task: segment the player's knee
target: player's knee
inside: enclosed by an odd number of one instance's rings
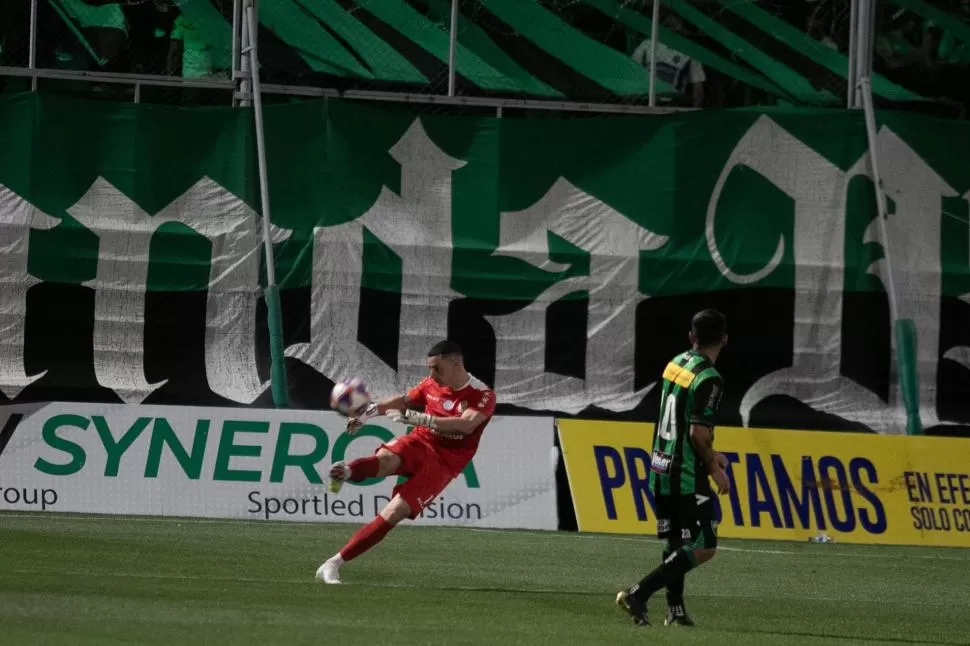
[[[399,469],[402,463],[400,456],[384,448],[378,450],[377,456],[379,461],[377,477],[385,477],[396,473]]]
[[[384,508],[380,514],[385,521],[391,525],[395,525],[404,520],[410,517],[411,512],[410,505],[399,495],[393,498]]]
[[[704,563],[713,559],[717,552],[716,548],[702,548],[693,550],[693,554],[697,565]]]

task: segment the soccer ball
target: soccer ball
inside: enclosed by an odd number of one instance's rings
[[[363,381],[357,377],[346,381],[337,382],[331,392],[330,405],[332,409],[350,417],[359,416],[371,402],[371,397]]]

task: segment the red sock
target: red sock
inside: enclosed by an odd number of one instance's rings
[[[382,540],[386,535],[394,527],[379,515],[375,519],[368,524],[360,528],[340,551],[340,554],[344,561],[349,561],[364,553]]]
[[[348,466],[351,471],[350,482],[360,482],[377,475],[379,467],[379,458],[375,455],[353,460]]]

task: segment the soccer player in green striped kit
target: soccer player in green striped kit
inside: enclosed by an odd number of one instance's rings
[[[654,432],[650,479],[650,487],[655,499],[658,537],[667,541],[662,564],[635,585],[618,593],[616,603],[633,618],[636,625],[649,626],[647,602],[653,593],[666,588],[668,608],[665,625],[692,626],[693,622],[686,612],[683,598],[685,575],[692,569],[713,558],[716,552],[717,538],[712,489],[709,478],[713,479],[719,495],[729,491],[730,482],[725,470],[728,466],[727,458],[713,450],[715,418],[723,391],[723,379],[713,365],[728,339],[725,316],[716,310],[705,309],[692,318],[690,337],[692,348],[671,360],[663,372],[660,413]]]

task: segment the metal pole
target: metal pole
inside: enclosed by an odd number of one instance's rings
[[[240,98],[239,105],[246,107],[251,106],[252,91],[253,61],[258,60],[253,54],[255,45],[250,41],[249,11],[252,4],[251,0],[237,0],[241,2],[246,1],[245,23],[241,17],[240,24],[240,48],[239,52],[240,62],[238,77],[240,79],[239,92]]]
[[[36,69],[37,41],[38,0],[31,0],[30,9],[29,54],[28,67],[31,71]],[[38,79],[36,75],[32,75],[31,82],[31,90],[36,92],[37,88]]]
[[[649,66],[649,98],[648,107],[655,107],[656,103],[656,63],[659,34],[660,6],[661,0],[653,0],[651,26],[651,44]]]
[[[906,414],[906,432],[910,435],[922,435],[923,431],[920,410],[920,393],[916,326],[912,319],[900,319],[891,248],[887,227],[888,212],[887,201],[879,169],[878,133],[870,78],[865,76],[860,79],[859,87],[865,118],[870,163],[877,205],[880,240],[883,249],[886,285],[892,323],[892,336],[896,357],[900,391]]]
[[[857,55],[859,23],[859,4],[860,0],[851,0],[848,54],[847,84],[847,108],[852,109],[859,105],[856,101],[857,81]]]
[[[134,103],[136,104],[140,103],[141,84],[137,82],[134,85]]]
[[[457,27],[459,11],[459,0],[452,0],[451,9],[449,39],[448,87],[448,96],[451,97],[455,96],[456,57],[457,41]]]
[[[872,26],[875,18],[874,3],[870,0],[858,0],[859,4],[857,39],[856,68],[856,77],[857,81],[855,103],[857,107],[862,105],[861,85],[862,79],[870,79],[872,67],[872,54],[874,43],[872,36]]]
[[[870,161],[877,205],[880,232],[882,240],[887,277],[887,284],[891,316],[894,321],[898,319],[898,310],[894,277],[891,263],[889,242],[886,222],[888,210],[886,196],[882,186],[879,168],[879,159],[877,143],[877,128],[871,89],[871,81],[867,75],[859,80],[859,86],[865,118],[866,129],[870,153]]]
[[[288,390],[286,382],[285,359],[282,332],[282,317],[279,293],[276,281],[274,252],[271,231],[271,214],[269,194],[263,113],[261,94],[257,40],[257,17],[254,0],[245,0],[245,29],[244,34],[248,34],[248,48],[244,45],[242,52],[243,56],[250,59],[250,75],[256,140],[263,242],[265,257],[267,284],[265,295],[267,308],[271,361],[271,382],[274,405],[279,408],[287,407],[289,403]],[[244,83],[250,82],[244,79]]]
[[[240,54],[241,10],[241,0],[233,0],[233,16],[232,39],[231,45],[232,51],[231,65],[233,85],[232,102],[232,106],[237,106],[238,102],[236,93],[237,87],[236,83],[240,66]]]
[[[871,80],[875,53],[878,10],[879,0],[868,0],[869,8],[869,13],[868,32],[863,35],[866,37],[866,43],[865,76]]]
[[[276,285],[270,230],[270,210],[266,165],[264,130],[262,104],[259,84],[258,53],[254,23],[255,19],[254,0],[246,0],[246,14],[247,29],[249,33],[249,45],[251,64],[252,99],[253,103],[256,134],[257,153],[262,219],[264,242],[266,246],[267,274],[268,283],[271,287]]]

